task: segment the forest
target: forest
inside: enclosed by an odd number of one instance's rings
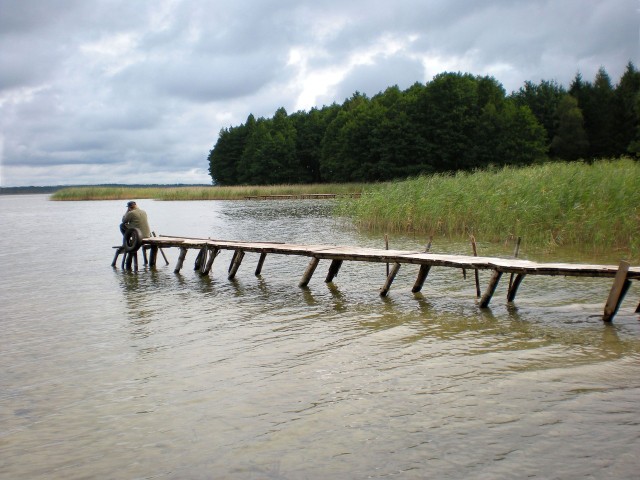
[[[637,159],[640,154],[640,73],[630,61],[616,86],[602,66],[591,83],[577,73],[568,89],[554,81],[526,82],[520,89],[509,94],[495,78],[464,73],[441,73],[425,84],[418,82],[405,90],[392,86],[372,97],[356,92],[342,103],[289,114],[280,107],[271,118],[249,116],[244,124],[223,128],[208,157],[209,169],[214,185],[263,185],[342,182],[376,182],[427,174],[474,170],[508,165],[523,166],[550,160],[589,160],[627,155]]]

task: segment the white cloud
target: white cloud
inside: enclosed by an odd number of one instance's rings
[[[357,90],[371,96],[396,83],[402,89],[417,81],[424,82],[446,70],[493,76],[509,91],[518,89],[525,80],[553,79],[567,86],[578,70],[589,80],[603,65],[615,83],[630,60],[638,65],[638,3],[634,0],[565,0],[561,2],[497,0],[474,2],[466,0],[355,0],[348,2],[333,0],[243,0],[235,2],[212,0],[133,2],[126,0],[59,0],[55,2],[0,0],[0,135],[1,139],[0,178],[1,186],[109,182],[138,183],[208,182],[206,158],[221,128],[245,121],[248,115],[269,116],[281,105],[290,112],[342,101]]]

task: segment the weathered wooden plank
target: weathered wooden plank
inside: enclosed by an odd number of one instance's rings
[[[603,321],[608,322],[612,321],[629,287],[631,282],[626,278],[630,267],[629,263],[625,261],[621,261],[606,303],[604,308]]]
[[[231,265],[231,267],[229,271],[228,278],[230,280],[234,278],[236,274],[245,255],[245,251],[238,249],[234,255],[234,259]]]
[[[259,276],[261,273],[267,253],[263,252],[260,255],[257,266],[255,272],[255,276]]]
[[[174,270],[174,273],[179,273],[183,265],[187,252],[188,249],[184,247],[181,247],[179,257],[176,266]]]
[[[285,255],[295,255],[315,257],[320,259],[361,261],[387,263],[405,263],[423,265],[463,268],[499,270],[503,273],[533,275],[556,275],[590,277],[616,277],[617,265],[589,265],[554,263],[538,263],[525,260],[488,257],[436,254],[412,251],[390,250],[344,246],[283,244],[276,242],[237,242],[233,241],[162,236],[144,239],[143,243],[160,247],[199,248],[206,246],[222,249],[250,251],[260,253],[273,253]],[[640,267],[631,267],[628,274],[628,279],[640,279]]]
[[[426,279],[431,268],[431,266],[427,265],[420,265],[418,275],[412,289],[412,293],[416,293],[420,292]]]
[[[307,267],[299,284],[300,287],[305,287],[307,286],[317,267],[320,259],[316,257],[312,257]]]
[[[517,293],[517,291],[521,283],[525,276],[525,274],[518,273],[515,277],[511,283],[508,290],[507,299],[508,302],[513,302]]]
[[[498,270],[494,270],[494,272],[487,287],[487,288],[480,301],[480,308],[487,308],[493,295],[494,294],[499,281],[502,275],[502,272]]]
[[[390,272],[383,287],[380,290],[380,296],[384,297],[387,295],[394,280],[400,268],[401,264],[396,262]]]
[[[343,262],[342,260],[332,260],[331,264],[326,277],[325,279],[325,283],[331,283],[333,280],[338,274]]]

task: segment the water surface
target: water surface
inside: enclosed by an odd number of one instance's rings
[[[346,261],[333,285],[323,283],[329,261],[322,261],[307,290],[297,286],[308,259],[268,255],[260,278],[252,275],[259,255],[248,253],[234,281],[225,278],[231,254],[223,251],[208,278],[192,271],[194,256],[191,252],[180,275],[173,274],[178,251],[165,250],[172,264],[166,267],[160,256],[157,270],[134,273],[110,268],[114,246],[120,242],[118,226],[126,201],[51,203],[46,196],[0,197],[0,327],[0,478],[237,478],[241,479],[410,478],[636,478],[640,467],[640,317],[634,311],[640,298],[638,286],[634,283],[612,326],[599,320],[612,280],[526,277],[514,306],[505,304],[506,282],[504,276],[489,309],[478,310],[471,272],[465,280],[460,271],[433,267],[421,295],[410,293],[418,266],[403,266],[387,298],[377,296],[385,277],[385,266]],[[330,201],[151,202],[140,201],[156,233],[225,239],[382,246],[380,235],[366,235],[331,217]],[[426,239],[410,236],[391,236],[391,248],[421,249]],[[469,254],[469,246],[436,239],[431,251]],[[509,256],[513,246],[480,244],[480,254]],[[545,260],[603,261],[555,252]],[[535,261],[543,256],[525,250],[520,255]]]

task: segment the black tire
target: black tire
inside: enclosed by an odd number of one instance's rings
[[[143,236],[141,230],[137,228],[128,228],[125,232],[123,238],[123,244],[124,250],[128,253],[136,252],[141,247],[142,243]]]

